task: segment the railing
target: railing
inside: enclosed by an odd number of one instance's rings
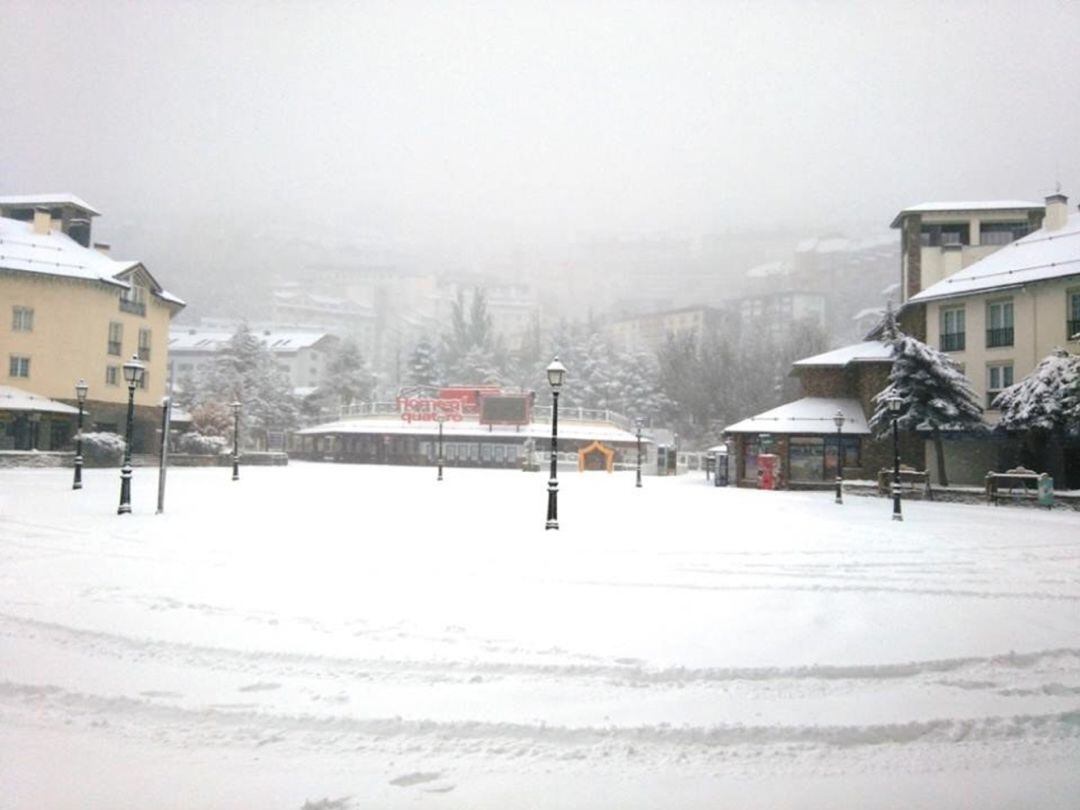
[[[986,344],[987,348],[1012,346],[1014,341],[1014,330],[1012,326],[1006,328],[988,329],[986,333]]]
[[[1080,319],[1069,319],[1066,323],[1066,339],[1069,340],[1078,339],[1078,335],[1080,335]]]
[[[965,348],[965,332],[959,332],[957,333],[947,333],[941,335],[941,351],[947,352],[956,351],[963,351]]]
[[[120,311],[135,314],[141,316],[145,316],[146,312],[146,303],[125,299],[121,297],[119,300],[119,307]]]
[[[139,347],[137,353],[139,361],[150,361],[150,347]]]
[[[601,422],[613,424],[624,430],[634,433],[635,427],[633,420],[619,413],[605,409],[592,409],[577,407],[560,407],[559,412],[560,421]],[[340,410],[340,419],[384,416],[397,416],[401,412],[397,402],[365,402],[344,406]],[[535,406],[533,410],[533,421],[538,422],[551,422],[551,406]],[[473,415],[466,418],[477,418]]]
[[[121,341],[112,341],[108,341],[107,352],[110,355],[117,356],[121,355]]]

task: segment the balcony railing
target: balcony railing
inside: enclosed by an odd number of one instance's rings
[[[1012,346],[1014,341],[1014,330],[1012,326],[1006,328],[988,329],[986,335],[986,344],[987,348]]]
[[[146,306],[144,302],[134,301],[123,298],[119,298],[119,308],[121,312],[125,312],[141,316],[145,316],[146,312]]]
[[[941,351],[947,352],[958,351],[963,351],[965,348],[965,337],[966,333],[962,332],[956,333],[946,333],[941,335]]]
[[[560,421],[576,421],[610,423],[630,432],[635,431],[635,425],[633,420],[615,411],[563,406],[559,412]],[[340,418],[356,418],[401,415],[400,406],[395,402],[362,402],[345,406],[340,409]],[[551,422],[552,406],[540,405],[532,409],[534,422]],[[474,422],[478,417],[474,413],[465,418]]]
[[[1071,319],[1066,321],[1066,339],[1069,340],[1077,339],[1078,334],[1080,334],[1080,319]]]
[[[121,341],[115,341],[109,340],[107,347],[107,354],[115,356],[121,356]]]
[[[150,347],[139,347],[137,352],[139,361],[150,361]]]

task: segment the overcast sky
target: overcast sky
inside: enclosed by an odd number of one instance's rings
[[[256,220],[269,227],[321,222],[369,241],[456,251],[467,245],[572,241],[585,235],[695,235],[777,223],[806,228],[869,223],[884,228],[899,207],[928,199],[1041,198],[1059,181],[1080,202],[1080,2],[701,2],[459,3],[17,2],[1,0],[0,193],[71,190],[105,211],[104,225],[221,211],[241,241]]]

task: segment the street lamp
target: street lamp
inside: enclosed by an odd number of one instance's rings
[[[239,419],[241,407],[241,402],[235,401],[231,403],[234,416],[234,435],[233,462],[232,481],[239,480],[239,455],[238,446],[239,424]]]
[[[643,421],[640,417],[636,419],[637,462],[636,471],[636,487],[641,489],[642,485],[642,433]]]
[[[132,476],[131,455],[134,409],[134,395],[136,387],[142,383],[145,367],[134,354],[131,360],[122,366],[124,378],[128,385],[129,393],[126,428],[126,435],[124,461],[121,476],[122,480],[120,500],[118,514],[127,514],[131,512],[131,480]]]
[[[550,476],[548,484],[548,500],[547,517],[545,530],[559,529],[557,517],[557,496],[558,492],[557,471],[557,449],[558,402],[559,390],[563,383],[567,370],[556,356],[546,370],[547,378],[552,390],[553,401],[552,412],[552,431]]]
[[[888,400],[888,408],[892,418],[892,427],[894,451],[894,470],[892,486],[893,504],[892,520],[897,521],[902,521],[900,471],[900,456],[898,438],[898,421],[903,402],[900,396],[890,396]]]
[[[438,468],[437,481],[443,481],[443,465],[444,461],[443,450],[443,440],[444,424],[446,417],[442,412],[436,414],[435,418],[438,424],[438,437],[437,460]]]
[[[842,441],[842,427],[846,420],[842,411],[838,410],[834,416],[833,420],[837,428],[837,447],[836,470],[836,489],[835,504],[842,504],[842,458],[843,454]]]
[[[80,379],[75,387],[78,409],[76,443],[76,452],[74,462],[74,472],[73,489],[77,490],[82,488],[82,470],[83,466],[82,445],[82,435],[84,407],[88,391],[88,386],[84,379]]]

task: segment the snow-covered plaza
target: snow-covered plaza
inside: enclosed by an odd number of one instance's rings
[[[156,470],[136,469],[132,516],[117,517],[118,471],[88,470],[83,491],[70,491],[70,470],[0,470],[0,806],[7,808],[616,808],[1077,807],[1080,782],[1080,515],[1069,511],[905,502],[905,522],[891,522],[889,500],[848,496],[840,507],[829,493],[776,493],[712,488],[699,476],[647,480],[639,491],[631,474],[560,474],[559,532],[544,532],[545,474],[449,469],[439,484],[432,469],[298,463],[285,468],[245,468],[233,483],[226,468],[170,470],[165,514],[155,516]]]

